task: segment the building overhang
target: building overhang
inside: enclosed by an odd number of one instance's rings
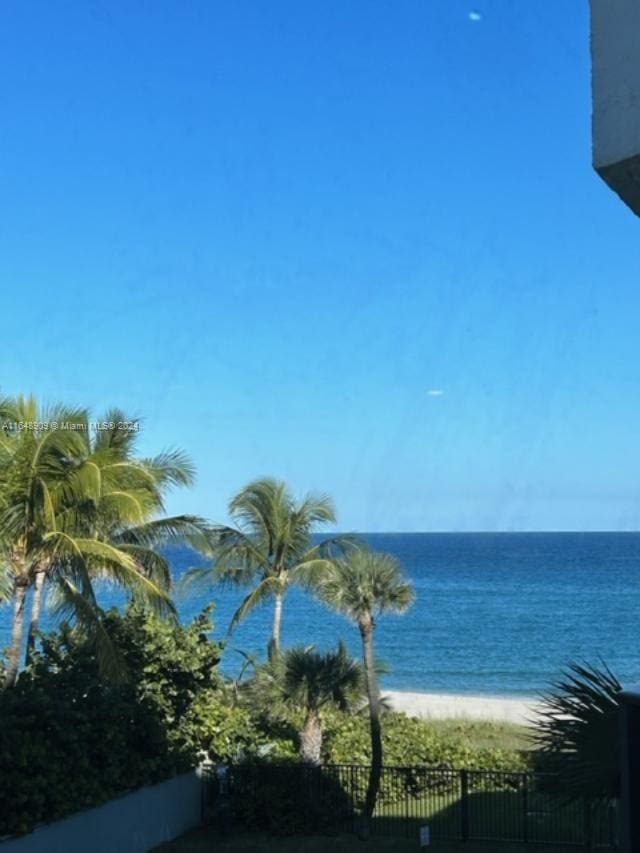
[[[640,0],[591,0],[592,111],[593,167],[603,179],[636,214],[640,216]]]

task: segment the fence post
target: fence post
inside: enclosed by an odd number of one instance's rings
[[[464,842],[469,840],[469,779],[467,770],[460,770],[461,794],[461,838]]]
[[[590,801],[586,798],[584,800],[584,824],[585,846],[585,850],[589,852],[593,850],[593,833],[592,810]]]
[[[608,808],[608,829],[609,847],[614,850],[618,849],[619,844],[617,827],[618,823],[618,817],[617,813],[616,802],[614,801],[609,803]]]
[[[522,801],[523,812],[522,816],[523,820],[523,843],[527,844],[529,840],[528,825],[528,811],[529,807],[528,786],[528,775],[526,772],[523,776]]]
[[[402,777],[403,791],[405,806],[405,834],[407,838],[411,838],[412,836],[410,814],[409,788],[408,783],[408,773],[404,773]]]
[[[358,797],[359,793],[358,780],[356,776],[356,769],[354,765],[350,765],[349,768],[350,790],[352,815],[352,831],[355,835],[358,830],[358,815],[359,801]]]
[[[209,781],[206,767],[202,767],[200,775],[201,793],[200,801],[201,823],[204,824],[206,820],[206,816],[207,808],[206,810],[208,795],[208,789]]]

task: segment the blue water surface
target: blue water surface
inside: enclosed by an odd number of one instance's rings
[[[533,695],[555,680],[568,660],[606,661],[622,682],[640,681],[640,533],[592,533],[410,534],[363,534],[371,547],[394,554],[415,586],[416,603],[404,617],[385,616],[379,620],[376,632],[377,654],[391,669],[382,679],[385,687],[408,690],[497,695]],[[342,636],[354,654],[360,654],[357,628],[294,588],[284,600],[283,644],[314,643],[325,649]],[[271,609],[268,604],[251,614],[227,641],[222,668],[230,674],[237,672],[243,660],[236,650],[263,654],[269,634]],[[209,599],[216,602],[214,637],[224,638],[232,613],[244,594],[236,590],[208,589],[177,596],[180,619],[190,620]],[[169,552],[177,581],[188,567],[199,563],[198,557],[187,550],[175,549]],[[9,610],[0,608],[0,642],[8,640]],[[104,605],[119,601],[117,593],[106,589],[100,594]]]

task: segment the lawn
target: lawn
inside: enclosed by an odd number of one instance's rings
[[[506,851],[521,849],[523,839],[528,839],[530,852],[545,843],[556,850],[570,844],[586,846],[586,835],[603,845],[607,843],[616,816],[601,808],[588,815],[582,802],[567,804],[531,784],[523,785],[523,776],[473,772],[463,780],[456,771],[437,771],[420,768],[385,768],[374,818],[373,837],[396,839],[396,849],[416,849],[420,827],[428,825],[434,838],[440,841],[430,849],[456,851],[457,839],[466,836],[472,839],[493,839],[495,843],[481,843],[477,849],[487,851],[490,846]],[[311,773],[308,768],[275,766],[246,766],[235,770],[233,780],[237,809],[230,818],[250,850],[268,850],[273,842],[246,835],[248,827],[266,832],[291,834],[296,840],[278,842],[282,850],[314,850],[314,840],[300,841],[295,833],[325,832],[330,828],[351,844],[358,821],[357,815],[364,795],[365,772],[353,775],[354,768],[333,767]],[[341,844],[325,837],[322,842],[332,848]],[[478,845],[466,843],[461,849],[471,851]],[[389,848],[389,843],[380,844],[369,849]],[[231,843],[227,849],[244,849]],[[440,839],[450,839],[444,846]],[[215,819],[215,808],[209,817]]]
[[[421,849],[417,840],[390,838],[375,839],[365,842],[352,835],[275,838],[264,835],[240,835],[223,839],[208,830],[197,830],[175,841],[155,848],[155,853],[208,853],[220,851],[227,853],[325,853],[329,850],[333,853],[407,853]],[[426,848],[433,853],[565,853],[567,848],[546,846],[500,844],[496,843],[465,843],[437,842]]]
[[[531,751],[533,747],[532,732],[531,727],[504,722],[458,718],[448,718],[444,719],[429,719],[429,727],[440,736],[450,741],[458,742],[471,748],[497,748],[511,753],[516,752]]]

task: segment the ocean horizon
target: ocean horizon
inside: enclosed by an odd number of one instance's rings
[[[416,602],[406,616],[381,616],[376,627],[376,654],[388,670],[380,679],[384,688],[408,691],[512,697],[537,696],[559,677],[568,661],[605,662],[623,683],[640,681],[640,645],[636,642],[640,595],[640,533],[509,532],[501,533],[378,533],[358,534],[370,547],[393,554],[415,586]],[[215,588],[181,591],[179,581],[187,569],[204,561],[188,549],[168,550],[176,586],[176,601],[181,621],[189,621],[210,601],[215,602],[213,638],[226,641],[221,668],[229,676],[237,675],[244,659],[241,652],[263,657],[270,629],[271,609],[268,603],[255,611],[227,638],[228,622],[246,591]],[[332,613],[301,590],[291,589],[284,600],[283,645],[312,644],[325,649],[343,638],[353,654],[360,655],[358,630],[344,618]],[[7,645],[11,613],[6,605],[0,609],[0,643]],[[110,606],[123,600],[115,590],[103,589],[100,593],[101,605]],[[45,617],[44,629],[52,627],[51,616]]]

